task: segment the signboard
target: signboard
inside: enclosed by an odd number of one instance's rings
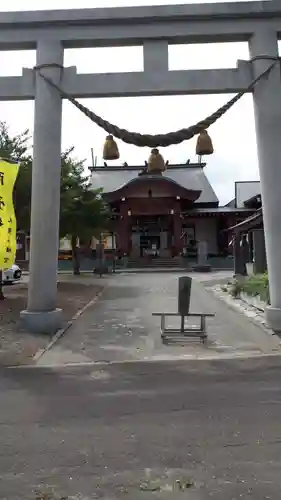
[[[13,202],[13,191],[19,168],[18,164],[9,162],[6,160],[0,159],[0,269],[6,269],[10,267],[14,264],[17,246],[16,229],[16,221]]]

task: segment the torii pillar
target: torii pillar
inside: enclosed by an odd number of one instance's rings
[[[21,312],[21,319],[24,327],[31,332],[53,334],[60,328],[62,323],[62,311],[57,308],[57,274],[59,238],[60,188],[61,162],[61,136],[62,114],[62,100],[59,93],[37,74],[35,78],[35,105],[34,128],[34,150],[32,174],[31,234],[28,299],[27,310]],[[52,64],[63,65],[63,48],[60,42],[53,41],[49,40],[39,40],[37,44],[37,65]],[[61,68],[45,68],[41,70],[55,82],[59,84],[61,76]]]
[[[265,236],[270,295],[270,305],[266,310],[266,320],[269,327],[276,333],[281,333],[281,216],[280,212],[281,202],[281,80],[280,65],[276,64],[267,77],[260,80],[255,87],[253,92],[260,176]],[[251,58],[262,56],[278,57],[278,46],[277,31],[261,27],[250,39],[250,52]],[[273,60],[257,60],[253,62],[254,76],[258,76],[272,64]]]

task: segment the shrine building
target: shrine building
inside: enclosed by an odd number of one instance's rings
[[[141,259],[149,255],[156,258],[170,258],[182,255],[195,256],[198,242],[202,241],[206,242],[209,257],[226,257],[229,253],[229,242],[230,234],[226,229],[243,221],[252,214],[253,208],[242,206],[237,207],[237,203],[230,203],[225,206],[220,206],[218,198],[204,171],[206,163],[190,163],[189,161],[185,164],[167,165],[161,171],[156,169],[151,171],[147,166],[130,166],[126,164],[118,166],[95,166],[90,168],[93,189],[102,189],[104,198],[110,207],[112,214],[112,232],[107,237],[106,249],[115,249],[119,255],[126,255],[133,259]]]

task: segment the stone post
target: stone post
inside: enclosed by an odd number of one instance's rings
[[[267,77],[260,80],[253,92],[259,165],[265,236],[270,295],[270,305],[266,311],[266,318],[268,326],[277,333],[281,332],[281,270],[280,259],[281,237],[280,210],[281,162],[281,100],[280,96],[281,84],[280,66],[278,63]],[[278,49],[277,34],[274,30],[264,29],[260,26],[258,31],[253,35],[250,41],[250,54],[252,58],[265,55],[274,57],[278,57]],[[272,64],[271,60],[257,60],[253,63],[253,75],[257,76]]]
[[[59,239],[59,219],[60,203],[61,137],[62,101],[59,93],[48,84],[37,74],[35,78],[34,144],[34,151],[32,177],[31,226],[31,238],[28,297],[27,311],[22,311],[21,316],[24,327],[30,331],[41,333],[53,333],[62,326],[62,311],[56,308],[57,304],[57,274]],[[39,40],[37,44],[37,65],[52,63],[63,64],[63,48],[60,42],[53,41],[49,40]],[[61,68],[45,68],[40,70],[58,84],[61,77]]]
[[[194,271],[203,272],[207,272],[211,271],[211,267],[208,263],[208,249],[207,242],[202,240],[198,242],[197,247],[197,262],[196,264],[193,268]]]
[[[203,266],[205,266],[207,263],[207,256],[208,254],[207,245],[206,241],[199,241],[198,244],[198,265]]]

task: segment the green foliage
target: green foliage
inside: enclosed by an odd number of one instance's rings
[[[269,284],[268,277],[267,273],[263,274],[259,274],[248,276],[241,280],[233,280],[229,288],[229,293],[235,298],[239,297],[242,291],[243,292],[251,296],[260,296],[261,300],[266,301],[264,302],[269,303]]]
[[[77,237],[83,240],[88,240],[94,235],[107,227],[108,221],[108,210],[102,199],[101,191],[91,191],[90,180],[84,173],[84,162],[74,159],[72,155],[74,148],[70,148],[61,155],[61,193],[60,216],[60,237],[67,236],[72,238],[73,245]],[[22,230],[28,234],[30,230],[31,195],[32,175],[32,157],[30,154],[30,139],[28,129],[19,135],[13,136],[10,133],[6,123],[0,121],[0,156],[5,159],[9,159],[20,162],[20,168],[14,191],[14,201],[18,230]]]
[[[61,236],[70,236],[74,234],[82,238],[87,238],[106,227],[108,218],[108,211],[102,199],[100,191],[91,191],[89,178],[84,175],[84,162],[74,159],[72,155],[74,148],[70,148],[61,155],[61,197],[60,230]],[[3,158],[21,162],[14,193],[14,201],[18,228],[28,233],[30,229],[31,187],[32,181],[32,158],[30,154],[30,139],[28,129],[19,135],[13,136],[10,133],[6,123],[0,121],[0,156]]]
[[[84,175],[84,170],[83,161],[73,160],[71,156],[73,148],[62,154],[61,197],[60,230],[61,237],[72,235],[78,236],[82,239],[88,239],[93,235],[106,228],[108,219],[108,210],[102,199],[101,191],[95,191],[91,190],[90,179]]]
[[[6,159],[16,161],[21,161],[30,157],[29,150],[30,152],[30,146],[29,142],[30,140],[29,131],[27,130],[15,136],[11,136],[9,132],[9,128],[5,122],[0,122],[0,157]]]
[[[32,166],[32,161],[31,157],[26,157],[21,159],[19,171],[15,186],[14,195],[14,203],[18,229],[28,233],[30,229],[31,198],[31,188]]]
[[[263,300],[268,303],[269,303],[269,284],[268,277],[267,273],[263,274],[251,275],[244,280],[242,290],[246,293],[251,296],[260,296],[261,300]]]

